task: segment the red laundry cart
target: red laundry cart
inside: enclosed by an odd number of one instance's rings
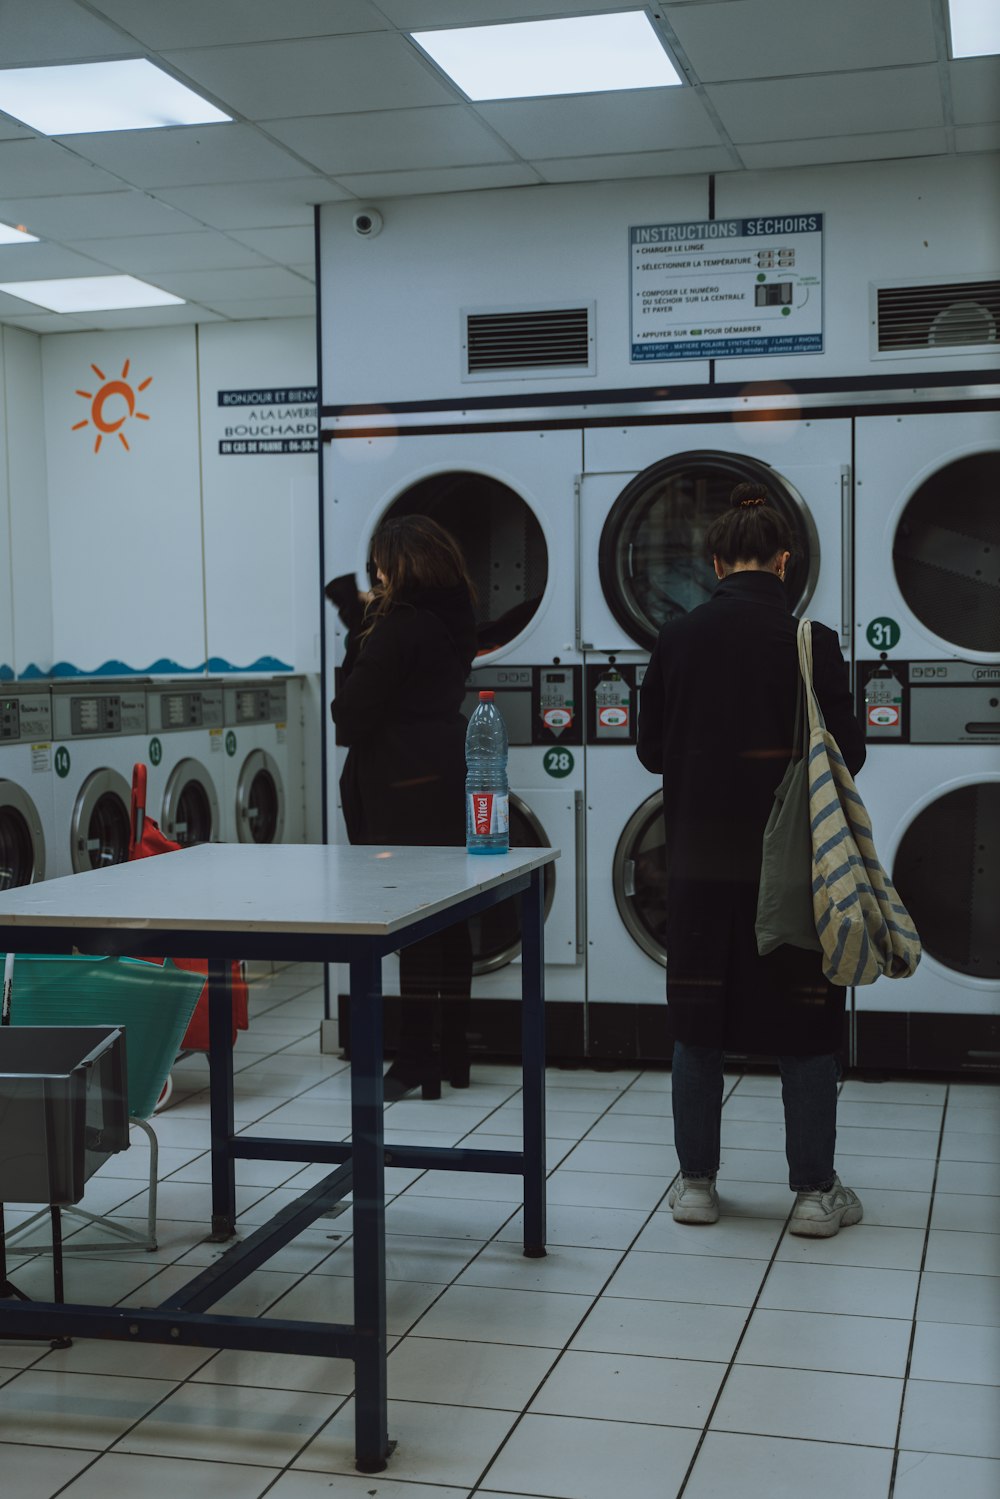
[[[147,768],[142,762],[134,765],[132,781],[129,860],[150,857],[180,849],[181,845],[168,839],[146,812]],[[209,1051],[208,978],[208,960],[176,958],[176,966],[204,976],[205,982],[190,1023],[181,1043],[183,1051]],[[248,995],[242,964],[235,960],[232,965],[233,1044],[239,1030],[248,1028]]]

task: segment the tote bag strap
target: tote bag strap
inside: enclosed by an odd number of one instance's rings
[[[799,620],[797,631],[797,640],[800,670],[806,699],[809,731],[825,729],[825,719],[816,694],[813,681],[812,630],[810,620],[804,618]]]

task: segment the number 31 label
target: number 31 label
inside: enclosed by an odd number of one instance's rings
[[[877,650],[888,650],[893,648],[898,644],[901,633],[899,624],[893,619],[888,617],[879,617],[872,620],[868,625],[866,631],[866,638],[870,646]]]

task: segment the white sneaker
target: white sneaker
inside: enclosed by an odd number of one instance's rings
[[[673,1209],[673,1221],[684,1224],[711,1224],[718,1220],[720,1213],[719,1197],[715,1185],[715,1178],[685,1178],[681,1177],[668,1194],[668,1205]]]
[[[860,1222],[863,1216],[862,1204],[855,1192],[844,1186],[836,1176],[832,1187],[826,1192],[798,1192],[789,1223],[789,1232],[794,1235],[819,1238],[827,1238],[836,1235],[841,1227],[850,1226]]]

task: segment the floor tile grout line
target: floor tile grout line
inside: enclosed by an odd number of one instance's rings
[[[888,1499],[893,1499],[895,1489],[900,1453],[900,1442],[917,1328],[918,1313],[924,1268],[929,1247],[929,1239],[933,1217],[936,1188],[940,1165],[940,1151],[943,1143],[951,1092],[950,1084],[946,1089],[939,1130],[938,1151],[935,1161],[924,1238],[913,1309],[910,1334],[903,1377],[900,1407],[893,1446],[893,1456],[888,1495]]]

